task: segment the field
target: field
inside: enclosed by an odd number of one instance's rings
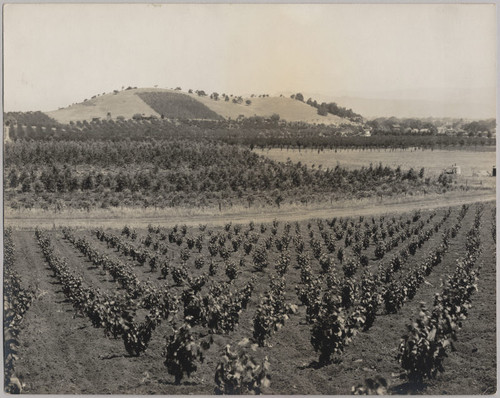
[[[220,116],[198,101],[190,97],[186,94],[176,92],[160,91],[162,92],[155,91],[151,92],[145,91],[138,91],[137,94],[141,99],[159,114],[165,117],[170,118],[208,119],[220,119]]]
[[[367,378],[384,377],[389,393],[459,394],[494,394],[496,386],[495,202],[459,206],[382,214],[355,216],[324,212],[322,218],[239,223],[227,221],[224,225],[157,226],[154,222],[147,228],[71,229],[66,228],[14,230],[6,234],[6,279],[20,282],[16,291],[27,292],[28,302],[12,306],[13,312],[21,307],[22,322],[16,322],[14,367],[10,379],[27,393],[214,394],[217,388],[230,392],[260,392],[268,394],[347,394]],[[421,333],[439,349],[444,370],[431,379],[409,370],[396,361],[401,340],[408,332],[408,325],[420,318],[420,327],[413,326],[412,333]],[[449,315],[454,322],[449,329],[441,325],[430,336],[429,319],[421,314],[421,301],[437,320]],[[230,366],[248,365],[243,372],[229,374]],[[253,382],[238,388],[238,374]],[[7,304],[12,300],[10,282],[6,291]],[[430,372],[440,366],[438,359],[430,367]],[[461,307],[446,307],[447,299]],[[445,343],[455,338],[452,349]],[[218,365],[225,361],[225,373]]]
[[[326,168],[334,168],[338,165],[347,169],[356,169],[362,167],[376,166],[380,163],[392,167],[400,167],[404,169],[413,168],[417,170],[424,167],[428,175],[438,176],[444,169],[450,169],[455,164],[461,168],[462,177],[482,177],[485,184],[492,179],[484,178],[491,174],[492,168],[496,163],[496,153],[494,147],[489,147],[485,150],[474,150],[470,148],[462,150],[442,150],[438,149],[432,150],[407,149],[403,150],[391,149],[353,150],[341,149],[320,151],[308,148],[299,150],[274,148],[270,149],[254,149],[256,153],[266,156],[275,161],[285,162],[289,159],[293,162],[300,162],[305,165]]]

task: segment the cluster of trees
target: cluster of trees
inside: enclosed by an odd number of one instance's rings
[[[229,102],[232,97],[232,102],[235,104],[242,104],[244,101],[246,105],[250,105],[252,101],[249,99],[244,100],[242,96],[236,96],[224,94],[220,95],[216,92],[213,92],[210,96],[211,99],[217,101],[221,99],[222,99],[226,102]]]
[[[462,119],[416,118],[412,118],[380,117],[365,123],[371,130],[373,135],[414,135],[433,136],[437,134],[451,135],[461,137],[484,137],[491,138],[496,130],[496,119],[491,119],[468,122]]]
[[[487,137],[491,137],[496,131],[496,119],[490,119],[486,120],[474,121],[464,124],[462,128],[468,136],[477,136],[481,134],[486,134]]]
[[[9,126],[17,124],[28,126],[34,126],[55,127],[59,125],[59,124],[55,119],[51,118],[46,114],[42,112],[38,111],[28,112],[6,112],[4,115],[4,123]]]
[[[315,100],[310,98],[305,102],[309,105],[314,107],[318,109],[318,114],[322,116],[327,116],[328,113],[357,122],[363,122],[363,119],[361,115],[356,113],[350,109],[345,108],[338,105],[334,102],[327,103],[325,102],[319,103]],[[291,98],[299,101],[304,102],[304,96],[300,93],[295,94],[291,94]]]
[[[224,99],[224,101],[229,102],[233,97],[232,101],[235,103],[242,103],[243,101],[243,97],[241,96],[233,96],[233,94],[226,94],[224,93],[220,94],[216,92],[212,92],[210,95],[210,99],[216,100],[217,101],[221,99]],[[207,93],[203,90],[195,90],[189,89],[187,93],[192,94],[194,93],[201,97],[203,97],[207,96]],[[251,94],[250,98],[259,97],[257,98],[262,98],[269,97],[269,94],[262,94],[258,95],[254,94]],[[177,86],[176,90],[181,90],[181,88]]]
[[[396,135],[412,133],[413,134],[428,135],[435,135],[438,131],[436,126],[430,121],[426,121],[416,118],[408,118],[400,119],[393,117],[388,118],[378,118],[367,122],[367,124],[372,130],[372,134],[387,134]]]

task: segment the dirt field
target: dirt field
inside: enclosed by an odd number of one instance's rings
[[[492,168],[496,163],[496,152],[490,148],[480,148],[476,151],[470,150],[417,150],[413,149],[401,150],[367,150],[363,151],[357,150],[326,150],[320,151],[312,149],[291,150],[274,148],[273,149],[255,150],[256,153],[267,156],[276,161],[286,162],[288,158],[293,162],[301,162],[309,166],[328,168],[334,168],[339,165],[348,169],[356,169],[363,166],[368,167],[372,164],[376,166],[380,163],[385,166],[395,167],[400,166],[405,170],[413,168],[417,171],[424,167],[427,175],[437,176],[445,169],[455,164],[461,167],[462,177],[471,177],[475,174],[485,176],[492,172]],[[486,185],[488,179],[483,181]]]
[[[206,360],[191,377],[176,386],[163,365],[162,352],[166,336],[171,333],[171,325],[164,321],[155,332],[146,353],[138,357],[128,356],[120,339],[105,338],[101,329],[94,329],[87,318],[77,315],[61,290],[60,285],[48,267],[38,246],[32,230],[15,230],[13,234],[16,253],[15,267],[25,284],[36,287],[37,297],[24,318],[20,338],[19,357],[15,364],[16,373],[24,384],[24,393],[149,394],[212,394],[214,390],[214,370],[227,343],[233,344],[252,334],[252,321],[261,294],[269,288],[268,276],[275,270],[272,265],[262,273],[253,271],[251,256],[246,258],[246,266],[240,268],[236,285],[241,286],[253,276],[257,278],[256,288],[247,309],[242,312],[239,324],[234,331],[224,335],[215,335],[215,342],[206,353]],[[431,307],[435,292],[441,292],[444,279],[454,271],[456,260],[465,253],[464,238],[472,225],[476,205],[467,211],[457,236],[451,240],[449,249],[442,261],[425,280],[412,300],[407,302],[397,314],[386,314],[380,311],[371,329],[356,336],[337,362],[318,368],[315,364],[318,358],[310,343],[310,326],[304,321],[305,308],[299,304],[299,312],[288,319],[284,328],[272,335],[269,342],[271,347],[258,348],[254,355],[258,360],[267,355],[270,361],[271,384],[265,394],[349,394],[351,387],[369,377],[382,374],[389,382],[393,393],[407,392],[404,381],[398,377],[401,370],[394,357],[400,340],[410,319],[415,319],[419,311],[419,302],[424,301]],[[485,205],[481,228],[482,253],[479,262],[482,266],[477,293],[473,294],[472,307],[455,344],[456,349],[445,361],[445,372],[427,384],[422,392],[426,394],[493,394],[496,387],[496,342],[495,247],[491,234],[491,211],[493,206],[491,202]],[[84,277],[85,282],[110,292],[118,287],[101,270],[93,267],[57,229],[49,232],[56,254],[67,259],[70,269]],[[140,267],[132,260],[101,242],[88,230],[78,230],[75,234],[88,240],[99,252],[132,265],[140,281],[150,281],[179,295],[183,288],[175,287],[170,276],[163,282],[146,267]],[[286,276],[286,298],[289,303],[300,304],[294,288],[300,281],[300,270],[296,268],[293,244],[290,250],[293,258]],[[409,265],[420,263],[439,242],[440,232],[422,246],[409,261]],[[369,268],[374,273],[380,263],[386,264],[392,252],[379,261],[374,256],[374,248],[371,244],[365,252],[370,260]],[[459,208],[455,207],[441,230],[451,227],[458,214]],[[194,254],[186,264],[192,275],[198,275],[207,269],[197,270],[193,267]],[[169,256],[176,259],[181,248],[174,243],[169,245]],[[300,229],[307,242],[308,221],[300,221]],[[226,280],[223,267],[219,267],[214,281]],[[391,209],[395,216],[410,220],[411,214]],[[276,260],[278,253],[274,245],[270,251],[270,265]],[[137,243],[147,235],[147,230],[138,230]],[[442,218],[445,209],[437,210],[433,223]],[[188,228],[188,234],[200,234],[198,227]],[[200,255],[208,257],[207,239]],[[314,259],[313,270],[319,273],[319,264]],[[431,212],[424,210],[421,219],[426,219]],[[231,254],[231,259],[238,259],[242,252]],[[269,225],[261,239],[271,234]],[[318,235],[318,228],[313,221],[312,230]],[[280,223],[278,237],[282,232],[284,223]],[[119,235],[120,231],[116,229],[109,232]]]

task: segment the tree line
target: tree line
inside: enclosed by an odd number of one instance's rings
[[[313,125],[301,122],[288,122],[281,120],[278,114],[266,118],[257,116],[235,120],[196,120],[188,119],[112,120],[80,121],[66,125],[58,125],[50,128],[43,125],[12,125],[10,131],[11,140],[60,141],[80,141],[107,140],[116,142],[124,140],[140,141],[149,140],[169,140],[182,138],[195,141],[206,140],[246,146],[252,148],[257,147],[316,148],[320,149],[351,148],[365,149],[372,148],[400,148],[419,147],[426,148],[488,146],[496,145],[494,137],[440,135],[423,133],[419,134],[410,134],[378,133],[370,137],[366,136],[363,125]]]

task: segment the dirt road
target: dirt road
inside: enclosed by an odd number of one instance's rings
[[[277,209],[273,208],[257,211],[247,211],[239,213],[229,212],[216,212],[209,214],[182,215],[176,214],[163,214],[159,211],[154,215],[144,215],[139,208],[134,214],[123,217],[114,215],[109,217],[98,214],[90,213],[73,217],[51,213],[32,216],[9,214],[5,215],[4,224],[17,229],[32,229],[36,226],[47,228],[65,226],[87,228],[93,228],[98,226],[114,228],[119,228],[128,225],[138,228],[145,228],[148,224],[168,226],[179,224],[184,224],[190,226],[202,224],[214,225],[222,225],[230,221],[234,224],[243,224],[253,220],[255,223],[268,222],[274,219],[292,221],[298,221],[308,219],[375,215],[389,213],[402,213],[417,210],[433,209],[459,205],[468,203],[496,201],[496,195],[490,191],[467,193],[456,191],[453,195],[405,198],[405,200],[383,201],[346,202],[314,207],[310,206]]]

